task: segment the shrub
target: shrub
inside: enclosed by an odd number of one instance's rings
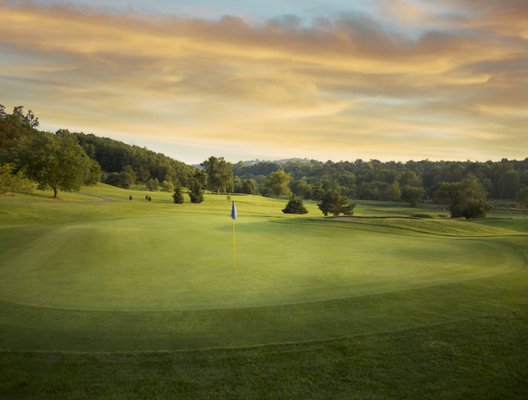
[[[304,207],[302,198],[292,197],[294,198],[291,198],[286,206],[282,211],[283,213],[290,214],[304,214],[308,213],[308,210]]]

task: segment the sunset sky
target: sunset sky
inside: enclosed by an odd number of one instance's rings
[[[164,153],[185,162],[197,163],[212,155],[225,156],[229,161],[299,157],[339,160],[371,159],[390,160],[479,160],[528,157],[528,0],[379,0],[375,1],[315,0],[239,0],[217,1],[196,0],[104,1],[0,1],[0,102],[10,110],[17,105],[24,105],[40,117],[41,129],[53,131],[62,128],[110,137]]]

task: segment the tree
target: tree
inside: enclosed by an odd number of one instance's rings
[[[527,208],[528,206],[528,187],[523,187],[525,188],[520,189],[517,195],[517,201],[520,207],[523,208]]]
[[[202,186],[199,180],[195,178],[193,178],[190,182],[189,189],[190,189],[188,193],[190,197],[190,201],[193,203],[199,203],[203,202],[204,198],[204,195]]]
[[[305,199],[312,199],[313,197],[313,188],[305,179],[301,179],[299,180],[295,180],[291,182],[289,186],[290,186],[291,191],[295,194],[295,196]]]
[[[83,184],[88,185],[93,185],[100,181],[101,179],[101,170],[100,166],[95,160],[91,159],[89,161],[89,167],[86,171],[85,178],[84,176]]]
[[[175,186],[174,192],[172,196],[175,204],[181,204],[184,202],[184,198],[182,190],[181,185],[177,184]]]
[[[283,169],[279,169],[270,173],[266,178],[265,185],[272,194],[278,198],[282,195],[289,195],[291,192],[288,186],[292,178],[291,175],[286,173]]]
[[[355,204],[350,203],[349,199],[341,194],[340,191],[334,189],[325,192],[318,203],[318,207],[323,213],[326,217],[330,213],[336,216],[342,213],[345,215],[353,215]]]
[[[441,182],[434,194],[436,202],[447,202],[452,218],[464,217],[467,219],[484,217],[491,207],[486,201],[486,193],[478,179],[473,175],[471,175],[461,181],[457,182]]]
[[[36,133],[22,138],[17,149],[19,167],[23,170],[28,177],[36,181],[41,189],[51,188],[56,199],[59,190],[70,191],[79,190],[85,178],[89,173],[91,162],[81,147],[71,135],[66,133],[55,135],[48,133]]]
[[[33,183],[21,172],[14,173],[14,166],[11,164],[2,164],[0,167],[0,194],[16,192],[30,192],[33,187]]]
[[[233,174],[231,164],[225,161],[223,157],[218,158],[211,156],[208,160],[204,161],[201,165],[207,173],[208,188],[213,192],[220,194],[220,192],[226,193],[228,188],[233,188]]]
[[[512,169],[502,174],[499,180],[499,194],[502,199],[514,200],[519,189],[520,183],[520,177],[518,172]]]
[[[157,191],[160,185],[158,179],[156,178],[152,179],[152,178],[147,181],[146,186],[149,191]]]
[[[410,207],[416,207],[418,201],[419,201],[424,198],[425,193],[424,189],[422,187],[418,186],[413,186],[407,185],[402,188],[401,193],[401,197],[404,201],[408,202]]]
[[[389,187],[387,193],[387,198],[391,201],[399,201],[401,197],[401,191],[400,186],[398,181],[394,181]]]
[[[253,195],[257,195],[258,193],[257,183],[256,183],[255,179],[246,179],[242,184],[242,193],[244,193]]]
[[[293,196],[289,201],[286,206],[282,211],[283,213],[290,214],[304,214],[308,213],[308,210],[304,207],[303,200],[300,198]]]
[[[167,192],[173,192],[174,190],[174,184],[171,182],[167,180],[164,180],[161,184],[162,191]]]

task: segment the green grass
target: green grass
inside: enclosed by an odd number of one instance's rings
[[[411,215],[424,212],[434,217],[444,212],[431,205],[413,208],[370,202],[356,206],[357,216],[384,218],[322,218],[315,204],[307,201],[309,215],[288,217],[281,213],[286,201],[250,196],[231,196],[237,203],[237,271],[232,270],[232,228],[226,196],[207,195],[204,204],[172,205],[170,193],[154,192],[149,203],[143,191],[124,191],[103,184],[51,200],[46,193],[0,197],[0,371],[0,398],[476,398],[522,398],[527,389],[528,231],[523,214],[493,214],[491,218],[470,222],[440,218],[414,219]]]

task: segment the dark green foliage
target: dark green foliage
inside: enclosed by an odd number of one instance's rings
[[[253,195],[257,195],[258,193],[258,188],[255,179],[247,179],[242,183],[241,192],[244,193]]]
[[[190,180],[189,191],[188,193],[190,197],[190,201],[193,203],[199,203],[203,202],[204,198],[204,196],[203,189],[199,180],[194,178]]]
[[[131,175],[132,183],[137,182],[145,183],[150,179],[157,179],[159,183],[165,180],[171,182],[177,179],[184,182],[192,176],[195,171],[193,167],[164,155],[133,145],[129,145],[122,142],[107,138],[99,137],[92,134],[76,133],[72,133],[88,155],[99,163],[103,171],[110,173],[116,173],[125,172]]]
[[[440,183],[434,195],[436,200],[441,203],[447,203],[452,218],[466,217],[466,219],[477,218],[481,218],[485,216],[487,211],[491,209],[490,205],[486,201],[486,193],[478,180],[475,176],[470,176],[461,181],[453,183],[444,182]]]
[[[134,177],[129,173],[124,171],[118,172],[120,173],[114,172],[106,174],[104,181],[106,183],[114,186],[119,187],[126,189],[129,189],[134,182]]]
[[[472,174],[478,179],[490,198],[513,200],[520,189],[528,184],[528,158],[518,161],[505,159],[498,162],[470,162],[434,161],[382,162],[375,160],[366,161],[360,160],[353,161],[327,162],[294,159],[277,162],[240,162],[234,165],[234,171],[242,180],[255,179],[259,185],[264,183],[265,176],[279,169],[292,176],[290,188],[294,194],[305,199],[319,200],[323,192],[330,189],[329,185],[350,198],[355,197],[368,200],[397,201],[405,196],[404,200],[413,205],[422,200],[430,200],[441,182],[458,182]],[[267,191],[270,196],[274,194],[266,188],[260,188],[261,192]],[[398,185],[400,190],[400,196],[398,196]]]
[[[478,218],[484,218],[487,212],[491,210],[492,206],[483,199],[479,200],[470,200],[462,207],[460,211],[460,215],[467,219]]]
[[[39,132],[22,137],[17,146],[17,164],[26,174],[29,178],[36,181],[41,189],[52,189],[56,198],[59,190],[70,191],[79,190],[85,178],[89,174],[92,163],[74,138],[68,132],[55,135]]]
[[[405,186],[404,186],[401,192],[401,197],[404,201],[408,202],[410,207],[416,207],[418,201],[422,200],[425,194],[425,192],[423,188],[419,186],[413,186],[407,185]]]
[[[0,163],[12,163],[16,161],[18,149],[17,150],[18,143],[23,137],[30,136],[36,132],[36,126],[38,126],[38,119],[35,118],[31,110],[25,116],[23,113],[23,107],[21,106],[15,107],[12,114],[6,113],[4,105],[0,105]]]
[[[286,206],[282,211],[283,213],[290,214],[304,214],[308,213],[308,210],[304,207],[303,200],[300,198],[293,196],[289,201]]]
[[[174,192],[172,196],[175,204],[181,204],[184,202],[184,198],[182,189],[180,185],[179,184],[175,186]]]
[[[83,182],[83,184],[88,185],[93,185],[97,183],[98,182],[100,182],[102,173],[99,165],[95,160],[91,159],[90,160],[90,165],[86,172]]]
[[[337,190],[329,190],[324,193],[318,203],[319,208],[325,216],[332,214],[336,216],[340,214],[349,215],[353,215],[353,212],[355,205],[354,203],[350,203],[350,201],[347,197],[343,195]]]
[[[129,200],[133,200],[133,199],[132,195],[129,195]]]
[[[523,208],[527,208],[528,204],[528,187],[523,187],[518,193],[517,197],[517,201],[520,207]]]
[[[512,169],[503,173],[499,181],[499,188],[500,198],[502,199],[515,200],[516,196],[519,189],[520,181],[520,177],[518,172]]]

